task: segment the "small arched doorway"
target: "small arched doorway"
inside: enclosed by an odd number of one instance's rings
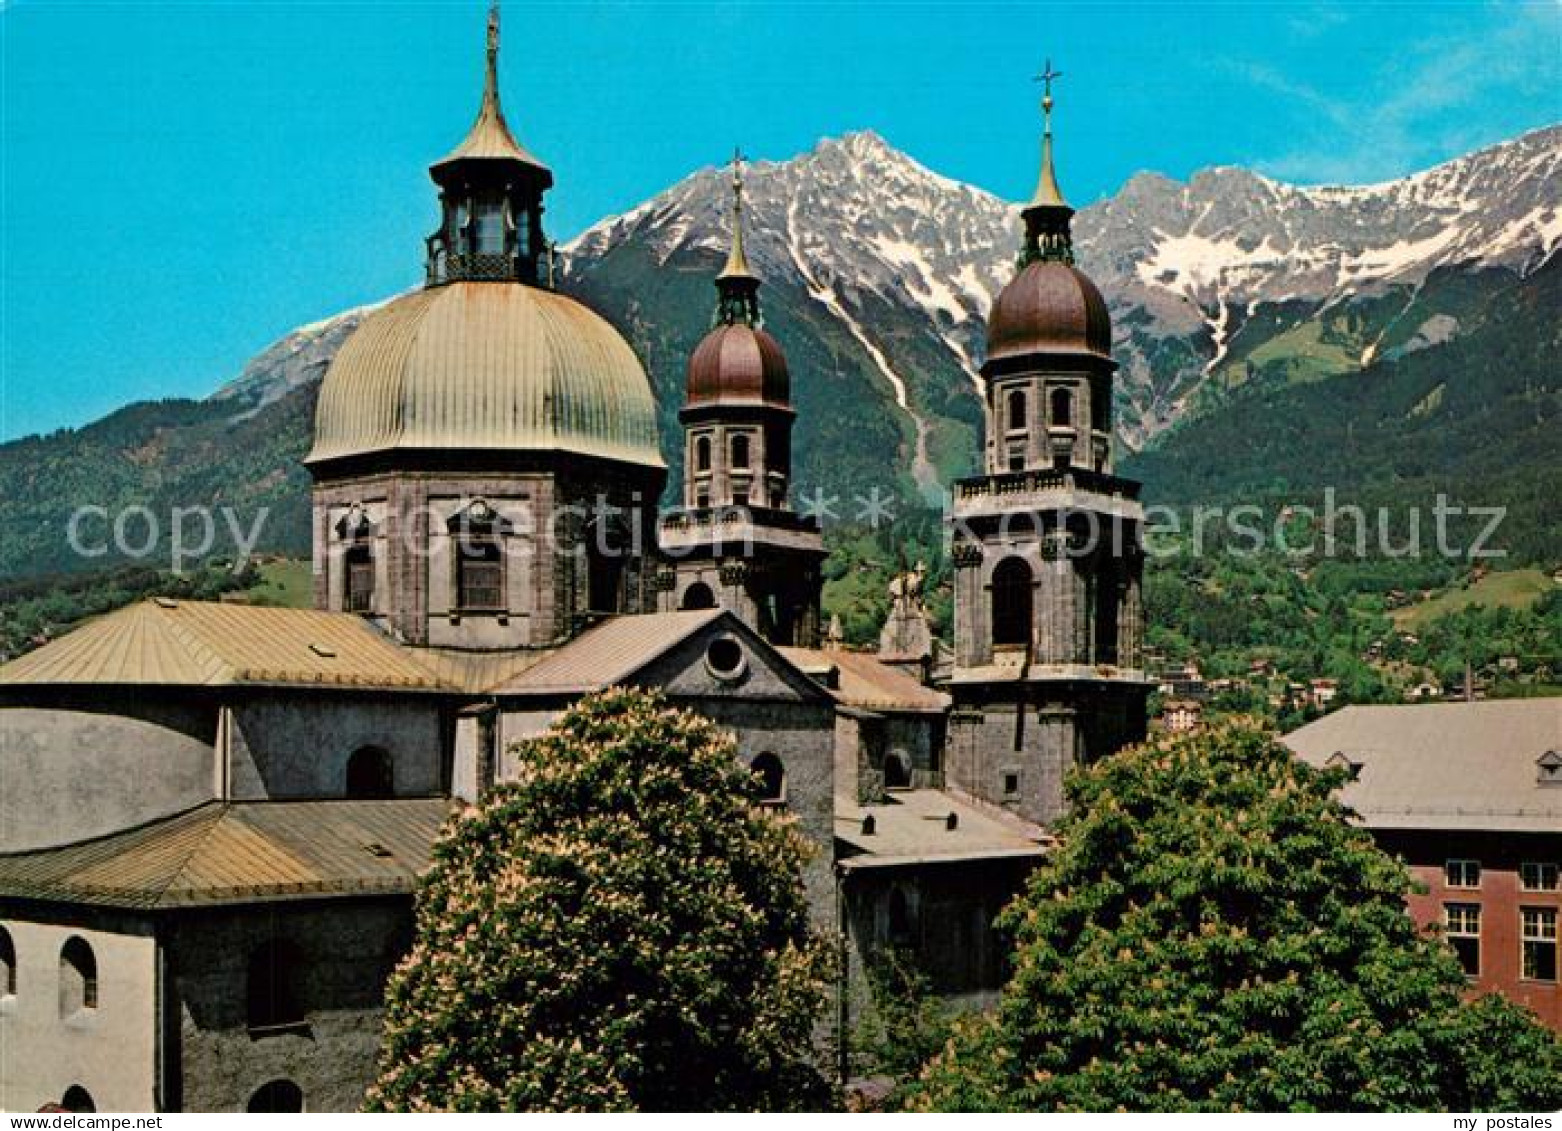
[[[303,1113],[303,1094],[298,1085],[288,1079],[278,1079],[266,1083],[251,1096],[246,1109],[250,1113]]]
[[[63,1095],[61,1105],[67,1112],[76,1113],[95,1113],[97,1109],[93,1098],[87,1090],[79,1085],[72,1085]]]
[[[885,787],[889,789],[908,789],[912,783],[912,768],[911,761],[905,753],[900,751],[891,751],[884,756],[884,777]]]
[[[355,751],[348,759],[345,778],[345,794],[349,799],[388,799],[394,797],[394,774],[393,761],[389,753],[377,746],[366,746]]]
[[[695,582],[686,589],[682,597],[681,608],[687,611],[713,609],[717,607],[716,597],[710,586],[702,582]]]

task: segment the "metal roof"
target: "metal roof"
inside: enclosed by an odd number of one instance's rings
[[[488,692],[539,663],[551,653],[540,650],[508,650],[489,652],[471,652],[454,649],[419,647],[408,649],[419,663],[437,677],[441,683],[473,695]]]
[[[430,858],[430,849],[454,804],[444,798],[366,801],[212,802],[177,816],[102,838],[48,850],[0,856],[0,896],[147,909],[238,903],[328,895],[409,893]]]
[[[310,463],[387,450],[510,451],[564,451],[658,468],[665,467],[659,451],[655,400],[646,373],[630,346],[606,320],[573,299],[519,282],[465,281],[430,288],[399,298],[370,315],[344,344],[328,370],[320,391]]]
[[[89,622],[57,640],[0,667],[0,685],[149,685],[172,686],[297,685],[428,691],[446,689],[437,676],[417,663],[409,653],[354,614],[151,598]]]
[[[617,616],[603,622],[548,655],[539,663],[492,690],[494,694],[569,694],[591,692],[623,681],[702,628],[730,614],[720,609]]]
[[[796,667],[817,679],[828,680],[833,672],[838,687],[833,688],[838,699],[851,706],[875,710],[926,713],[941,713],[949,707],[949,697],[926,686],[904,672],[881,662],[871,655],[840,650],[782,647],[777,649]]]
[[[1337,754],[1359,767],[1358,777],[1342,790],[1342,801],[1357,811],[1368,828],[1487,830],[1517,832],[1562,832],[1562,787],[1540,784],[1538,760],[1549,751],[1562,750],[1562,697],[1398,706],[1348,706],[1285,735],[1283,741],[1309,764],[1321,767]]]
[[[847,849],[841,864],[848,869],[1044,855],[1052,841],[1041,827],[945,789],[889,790],[884,803],[864,805],[849,797],[836,796],[834,830],[835,840]],[[864,817],[873,817],[873,832],[863,831]],[[948,825],[952,814],[955,827]]]

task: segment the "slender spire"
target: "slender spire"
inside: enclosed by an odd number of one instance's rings
[[[548,168],[517,141],[506,120],[501,103],[498,85],[498,59],[500,43],[500,17],[498,0],[492,0],[487,20],[485,80],[479,112],[468,134],[456,148],[433,166],[434,171],[464,159],[495,159],[519,161],[540,171],[550,186],[552,178]]]
[[[1054,71],[1050,57],[1034,80],[1042,83],[1044,92],[1041,104],[1044,118],[1044,129],[1041,150],[1041,165],[1037,185],[1031,201],[1022,212],[1026,225],[1025,246],[1020,259],[1021,267],[1040,261],[1074,263],[1070,225],[1073,210],[1067,203],[1057,182],[1053,156],[1052,111],[1054,105],[1052,83],[1063,76],[1061,71]]]
[[[757,327],[761,321],[757,294],[760,282],[749,266],[744,248],[742,220],[744,187],[743,166],[745,159],[740,149],[735,148],[731,164],[732,217],[731,221],[732,237],[726,264],[715,280],[719,295],[715,319],[716,324],[742,323]]]

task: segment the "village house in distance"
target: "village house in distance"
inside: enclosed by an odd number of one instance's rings
[[[740,167],[734,163],[731,255],[716,281],[715,326],[688,359],[682,505],[659,519],[655,507],[666,478],[651,384],[633,350],[607,321],[555,289],[542,207],[554,173],[518,142],[500,110],[497,13],[492,15],[479,116],[459,146],[431,167],[441,218],[426,247],[427,285],[371,314],[338,354],[321,387],[312,451],[315,611],[153,599],[106,616],[0,668],[0,775],[0,1106],[8,1110],[355,1110],[372,1078],[386,975],[411,943],[413,884],[448,813],[514,773],[509,751],[586,693],[615,684],[654,688],[730,730],[773,806],[786,808],[823,850],[805,877],[816,923],[840,934],[847,959],[835,1025],[871,1007],[863,967],[886,947],[911,954],[939,993],[972,1003],[991,999],[1004,974],[991,923],[1044,851],[1066,770],[1145,734],[1138,487],[1111,474],[1111,328],[1102,294],[1072,262],[1070,215],[1053,171],[1050,107],[1037,195],[1026,209],[1021,267],[993,309],[986,366],[986,475],[956,485],[956,655],[946,686],[924,681],[930,636],[914,579],[898,582],[884,656],[845,652],[820,640],[821,533],[791,506],[792,378],[782,346],[762,328],[761,283],[743,254]]]

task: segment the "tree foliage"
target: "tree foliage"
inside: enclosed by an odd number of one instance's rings
[[[416,943],[390,979],[379,1079],[367,1103],[374,1110],[724,1110],[818,1108],[831,1098],[814,1062],[812,1034],[829,986],[831,951],[810,928],[800,869],[811,847],[790,823],[754,806],[757,784],[738,763],[732,741],[709,722],[642,691],[613,690],[579,701],[545,736],[519,745],[520,782],[499,787],[447,827],[417,895]]]
[[[1241,722],[1130,749],[1070,776],[1071,813],[1058,828],[1061,843],[1003,919],[1017,941],[1013,975],[996,1016],[967,1023],[922,1076],[919,1107],[1042,1110],[1393,1110],[1552,1107],[1562,1104],[1562,1045],[1527,1014],[1502,1002],[1463,1003],[1464,977],[1440,941],[1418,930],[1404,908],[1412,880],[1403,866],[1380,851],[1332,796],[1344,773],[1309,768],[1263,732]]]

